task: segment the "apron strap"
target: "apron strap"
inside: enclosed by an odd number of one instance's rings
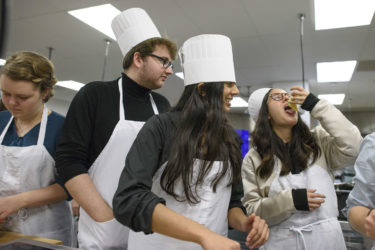
[[[48,115],[48,110],[45,104],[44,107],[41,121],[40,126],[38,138],[37,145],[43,145],[45,136],[46,127]],[[8,130],[14,118],[12,115],[8,123],[2,132],[0,136],[0,144],[2,143],[6,133]]]
[[[122,77],[120,77],[120,79],[118,81],[119,92],[120,96],[119,107],[119,116],[120,120],[125,120],[125,112],[123,102],[123,94],[122,81]]]
[[[1,134],[0,139],[0,145],[2,144],[3,140],[8,129],[13,120],[14,117],[12,115],[9,121],[4,129]]]
[[[122,80],[122,76],[118,81],[119,92],[120,94],[119,110],[119,114],[120,120],[125,120],[125,112],[123,102],[123,97]],[[150,95],[150,101],[152,105],[153,110],[155,115],[157,115],[159,114],[156,103],[155,102],[150,92],[149,97]]]
[[[150,94],[150,99],[155,116],[156,115],[160,114],[159,113],[155,102],[150,92],[149,96]]]
[[[43,145],[44,143],[45,136],[46,132],[46,128],[48,115],[48,109],[46,105],[44,105],[43,113],[41,121],[40,126],[39,132],[37,145]]]

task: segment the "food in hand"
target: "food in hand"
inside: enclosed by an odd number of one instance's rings
[[[298,108],[297,105],[291,102],[292,97],[290,97],[288,101],[288,106],[293,110],[297,112],[298,112]]]

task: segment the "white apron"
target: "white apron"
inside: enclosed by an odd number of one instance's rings
[[[200,203],[191,205],[187,202],[179,202],[172,196],[163,191],[160,184],[160,179],[166,165],[166,163],[162,165],[153,178],[152,192],[158,196],[166,200],[166,206],[177,213],[195,221],[203,225],[214,232],[227,237],[228,229],[228,219],[227,221],[228,210],[231,194],[231,186],[227,187],[231,176],[231,170],[228,170],[226,174],[218,184],[215,193],[212,190],[211,183],[221,169],[222,165],[221,161],[215,161],[211,169],[207,175],[203,184],[197,188],[197,193],[201,199]],[[201,246],[195,243],[176,239],[156,233],[146,235],[142,232],[135,232],[130,229],[128,248],[130,250],[185,250],[193,250],[202,249]],[[202,162],[201,160],[195,160],[193,168],[193,183],[197,178],[199,169]],[[180,178],[175,187],[176,193],[184,197],[182,180]]]
[[[96,188],[108,205],[112,208],[112,199],[117,188],[120,176],[125,165],[125,160],[131,146],[140,130],[145,122],[133,121],[125,120],[125,114],[123,105],[122,78],[120,78],[118,84],[120,96],[119,107],[119,119],[109,140],[103,150],[90,168],[88,172]],[[115,219],[105,222],[95,222],[81,207],[78,229],[78,239],[80,249],[95,250],[122,250],[127,249],[127,245],[129,229],[121,224]],[[150,93],[150,99],[155,114],[158,114],[157,107]]]
[[[40,126],[37,144],[24,147],[8,146],[0,145],[0,196],[3,197],[18,194],[27,191],[35,189],[43,188],[55,183],[55,162],[43,144],[45,137],[48,113],[47,107],[44,107],[42,118]],[[64,245],[72,246],[73,230],[73,217],[69,205],[67,201],[62,201],[58,203],[34,208],[20,209],[17,213],[8,217],[6,222],[2,226],[3,230],[18,232],[31,235],[59,240],[63,241]],[[1,144],[9,127],[13,119],[13,115],[0,136],[0,144]]]
[[[293,175],[290,173],[286,176],[280,176],[280,167],[277,163],[274,171],[278,171],[278,176],[271,185],[269,195],[270,197],[286,189],[299,189],[303,188],[310,189],[316,189],[316,193],[320,193],[326,195],[325,202],[321,204],[321,207],[312,211],[298,211],[286,220],[275,226],[270,227],[270,234],[269,239],[261,249],[265,250],[276,249],[286,249],[291,250],[295,249],[314,250],[339,250],[346,249],[345,243],[341,228],[337,218],[338,214],[337,197],[334,188],[333,181],[327,170],[315,164],[298,174]]]

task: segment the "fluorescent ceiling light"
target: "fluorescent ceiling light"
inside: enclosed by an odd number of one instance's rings
[[[184,79],[184,75],[183,72],[176,72],[175,75],[180,78],[183,79]]]
[[[239,97],[233,97],[233,100],[231,102],[231,107],[248,107],[248,104],[243,98]]]
[[[314,0],[315,20],[315,30],[331,29],[349,27],[366,25],[370,25],[375,9],[375,0]]]
[[[2,59],[0,59],[0,66],[5,65],[6,60]]]
[[[68,81],[61,81],[57,82],[57,84],[55,85],[62,87],[71,89],[77,91],[85,84],[78,82],[70,80]]]
[[[75,17],[85,23],[96,29],[115,40],[116,39],[111,27],[111,23],[113,19],[116,15],[120,14],[120,10],[119,10],[110,4],[106,4],[97,6],[70,11],[68,11],[69,14]]]
[[[324,99],[330,102],[335,105],[340,105],[342,104],[345,97],[345,94],[321,94],[323,95],[318,95],[319,100],[320,99]]]
[[[325,62],[317,63],[317,81],[320,82],[347,82],[351,80],[357,61],[340,61],[336,62]]]

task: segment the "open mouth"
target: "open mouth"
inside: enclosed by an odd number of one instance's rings
[[[295,111],[288,105],[287,104],[284,108],[285,112],[291,115],[293,115],[297,112]]]

